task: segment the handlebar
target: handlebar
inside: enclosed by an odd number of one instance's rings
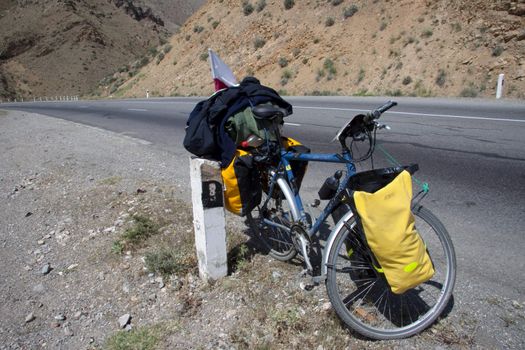
[[[375,121],[385,112],[398,104],[393,101],[388,101],[386,104],[366,114],[361,114],[357,115],[339,131],[334,140],[337,139],[340,143],[344,152],[351,152],[346,143],[346,138],[351,137],[353,141],[363,141],[368,140],[370,146],[368,152],[358,160],[354,159],[354,161],[361,161],[370,158],[374,151],[375,141],[375,130],[386,127]]]
[[[380,107],[367,114],[364,119],[365,124],[367,124],[378,118],[385,112],[391,108],[397,105],[397,102],[393,101],[388,101],[387,103]]]

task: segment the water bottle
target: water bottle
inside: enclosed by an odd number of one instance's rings
[[[339,186],[340,181],[339,181],[342,175],[342,171],[338,169],[333,176],[327,178],[324,183],[320,189],[318,193],[320,199],[323,200],[327,200],[333,198]]]

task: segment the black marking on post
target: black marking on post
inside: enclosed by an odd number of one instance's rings
[[[222,184],[217,181],[203,181],[202,184],[202,202],[204,208],[210,208],[221,207],[224,205],[223,200],[223,195]]]

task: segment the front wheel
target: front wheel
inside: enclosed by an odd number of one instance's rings
[[[413,210],[416,220],[416,228],[425,243],[434,265],[435,274],[430,280],[402,294],[394,294],[381,273],[374,269],[370,260],[366,245],[360,242],[354,217],[338,232],[329,253],[326,285],[329,298],[338,316],[352,329],[369,338],[381,340],[404,338],[418,333],[433,323],[445,308],[452,294],[456,273],[456,261],[454,249],[448,233],[442,223],[427,209],[419,205]]]

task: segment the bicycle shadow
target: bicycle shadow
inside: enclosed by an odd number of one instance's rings
[[[227,253],[227,262],[228,270],[227,274],[231,275],[238,271],[242,264],[247,262],[251,262],[254,256],[261,253],[262,246],[260,242],[254,237],[248,235],[249,239],[245,242],[238,244],[230,249]]]
[[[328,223],[323,222],[320,227],[316,238],[311,241],[310,244],[309,258],[313,268],[314,275],[321,273],[323,254],[325,243],[331,232],[332,227]],[[249,259],[251,260],[256,253],[269,256],[270,250],[268,246],[261,242],[256,233],[250,228],[248,223],[245,221],[246,228],[244,228],[243,233],[250,239],[244,243],[250,248],[250,252]],[[239,250],[241,244],[232,249],[228,256],[228,268],[230,274],[230,265],[236,263],[237,259],[235,257]],[[306,267],[305,266],[304,260],[300,253],[286,263],[296,266]]]
[[[327,223],[323,223],[319,230],[318,239],[313,241],[309,253],[310,261],[314,269],[314,274],[320,272],[322,266],[324,246],[331,232],[332,227]],[[250,238],[244,243],[249,249],[249,253],[244,257],[250,260],[257,254],[269,255],[269,248],[263,244],[254,232],[248,226],[243,232]],[[425,314],[432,306],[427,304],[423,298],[421,298],[417,289],[412,289],[404,294],[403,298],[409,298],[412,302],[411,316],[419,317]],[[235,272],[238,259],[238,254],[241,244],[232,249],[229,254],[229,274]],[[454,295],[451,296],[439,318],[426,328],[427,329],[449,315],[453,309],[455,304]],[[404,323],[402,312],[393,315],[389,314],[390,322],[397,327],[402,327]],[[350,328],[340,319],[341,327],[347,329],[354,336],[359,339],[370,340]],[[304,267],[305,265],[301,256],[297,255],[296,257],[287,262],[292,265]],[[352,300],[355,295],[362,294],[367,287],[363,286],[347,296],[344,300]],[[440,291],[443,288],[442,284],[433,280],[423,283]],[[385,288],[379,288],[369,295],[372,300],[379,298],[375,293],[383,293]],[[403,309],[402,301],[395,301],[388,313],[392,313],[392,309],[399,308]],[[383,316],[387,317],[386,308],[383,311]]]

